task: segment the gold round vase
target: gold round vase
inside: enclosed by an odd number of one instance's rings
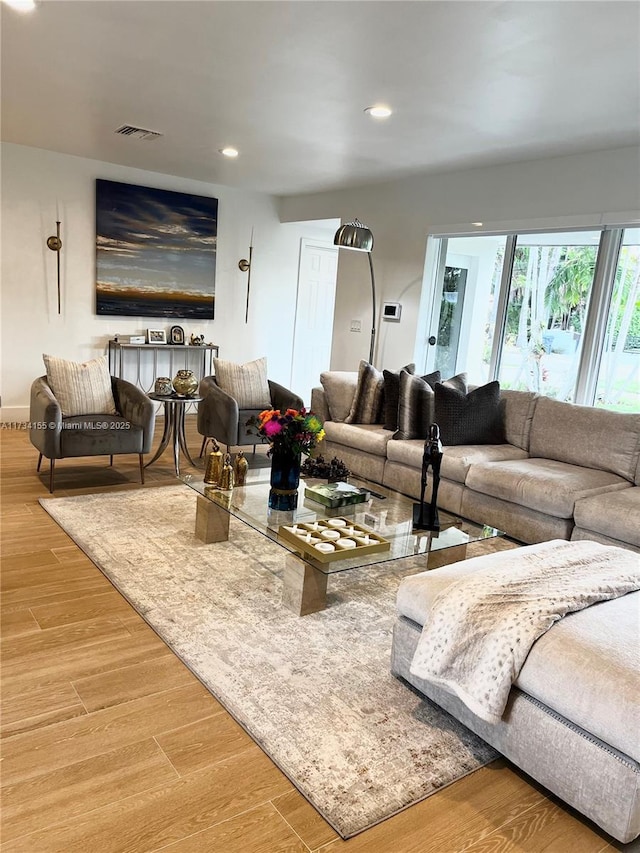
[[[194,394],[198,388],[198,380],[192,370],[184,369],[178,371],[175,378],[173,380],[173,387],[178,395],[183,396],[188,396]]]

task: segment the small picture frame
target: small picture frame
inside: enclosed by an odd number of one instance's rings
[[[183,328],[179,325],[175,325],[171,327],[169,334],[169,343],[176,345],[185,345],[185,333]]]
[[[166,344],[166,331],[162,329],[163,330],[153,329],[147,329],[147,344]]]

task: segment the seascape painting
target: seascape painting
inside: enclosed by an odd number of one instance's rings
[[[218,200],[213,198],[98,179],[96,183],[96,314],[101,315],[116,315],[175,318],[200,320],[213,319],[215,310],[215,279]]]

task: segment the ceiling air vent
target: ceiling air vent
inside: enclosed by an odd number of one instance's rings
[[[124,125],[116,129],[115,133],[132,138],[143,140],[154,140],[164,135],[161,133],[129,125]]]

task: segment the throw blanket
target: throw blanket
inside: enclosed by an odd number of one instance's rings
[[[640,588],[640,558],[638,554],[621,548],[601,545],[595,542],[554,540],[548,548],[534,551],[513,551],[513,562],[473,572],[443,590],[435,599],[415,652],[410,672],[420,678],[441,686],[457,695],[475,715],[491,723],[499,722],[505,709],[510,690],[535,640],[566,614],[604,600],[615,598]]]

